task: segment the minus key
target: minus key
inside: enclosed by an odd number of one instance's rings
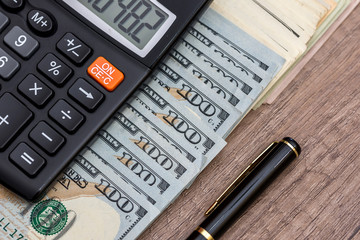
[[[31,140],[44,150],[49,154],[54,154],[62,147],[65,142],[65,138],[62,136],[45,122],[39,122],[34,129],[30,132],[29,136]]]

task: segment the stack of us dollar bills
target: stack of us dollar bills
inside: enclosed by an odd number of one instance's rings
[[[181,192],[188,188],[198,175],[226,145],[225,139],[248,112],[257,104],[321,34],[350,2],[346,0],[283,0],[279,1],[261,0],[215,0],[211,8],[190,26],[167,56],[151,75],[116,113],[58,179],[54,186],[41,201],[34,203],[25,202],[0,185],[0,239],[25,239],[29,240],[48,239],[136,239],[177,197]]]

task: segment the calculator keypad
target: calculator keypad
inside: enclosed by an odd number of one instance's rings
[[[76,64],[82,64],[87,58],[91,53],[91,49],[84,43],[81,40],[71,33],[66,33],[63,37],[57,44],[57,49],[63,54]]]
[[[46,164],[46,161],[36,152],[26,144],[24,143],[20,143],[10,155],[10,158],[12,162],[16,165],[28,175],[32,177],[36,176],[44,165]]]
[[[31,131],[29,136],[31,140],[41,147],[44,150],[51,155],[56,153],[61,147],[65,142],[65,140],[62,136],[46,123],[42,121],[42,122],[38,123],[36,127]]]
[[[64,100],[59,100],[51,109],[49,112],[49,116],[68,132],[70,133],[74,133],[80,126],[85,119],[83,115]]]
[[[34,114],[10,93],[4,93],[0,98],[0,151],[6,147],[7,145],[17,134],[27,123],[32,117]]]
[[[20,64],[13,58],[2,49],[0,47],[0,77],[4,79],[5,80],[9,80],[18,70],[20,66]]]
[[[62,86],[71,76],[73,72],[71,68],[69,67],[63,62],[53,54],[49,53],[44,57],[38,65],[38,70],[45,76],[58,86]]]
[[[23,58],[26,59],[30,58],[39,47],[39,44],[37,40],[36,40],[27,33],[24,30],[17,26],[14,26],[10,31],[4,38],[4,42],[14,51]]]
[[[53,95],[53,91],[46,85],[35,76],[33,74],[29,74],[20,84],[17,89],[33,103],[37,106],[39,107],[43,107]]]
[[[129,55],[111,43],[98,33],[92,30],[68,11],[60,6],[63,1],[19,0],[0,0],[0,182],[27,200],[37,200],[41,194],[66,166],[87,143],[96,132],[111,116],[151,71],[147,64]]]

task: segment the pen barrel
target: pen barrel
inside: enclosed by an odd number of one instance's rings
[[[257,193],[274,179],[275,174],[279,172],[285,165],[296,158],[300,153],[300,147],[292,138],[286,138],[277,144],[274,148],[255,168],[226,198],[205,220],[193,234],[189,236],[188,240],[194,240],[215,239],[223,234],[240,215],[245,208],[244,208],[254,197]],[[207,237],[204,237],[204,232]]]

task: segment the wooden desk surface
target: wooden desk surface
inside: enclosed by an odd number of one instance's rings
[[[229,137],[227,146],[200,175],[188,191],[183,192],[180,196],[139,239],[143,240],[156,239],[185,239],[202,220],[204,212],[241,171],[273,140],[279,140],[286,136],[292,137],[299,142],[303,150],[300,158],[291,163],[245,212],[221,239],[322,239],[360,239],[360,6],[358,6],[350,16],[305,67],[292,83],[272,105],[265,105],[249,114]]]

